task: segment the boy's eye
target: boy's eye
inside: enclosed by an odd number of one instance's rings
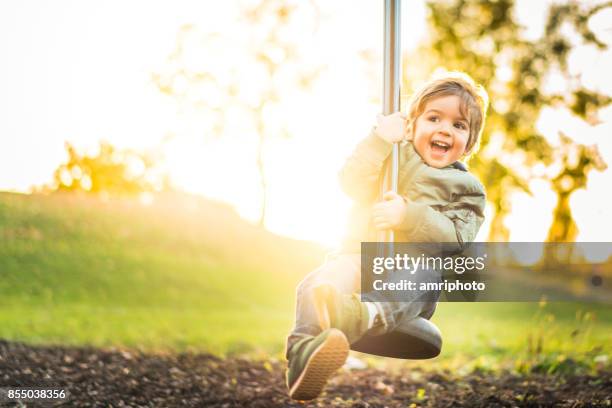
[[[440,121],[439,120],[438,116],[430,116],[429,119],[429,121],[434,122]]]
[[[456,122],[455,125],[456,128],[463,130],[467,129],[466,125],[462,122]]]

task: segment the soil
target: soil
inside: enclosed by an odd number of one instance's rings
[[[80,347],[35,346],[0,340],[0,387],[43,387],[68,390],[67,400],[43,403],[38,400],[34,402],[0,402],[0,406],[23,407],[49,406],[78,407],[306,407],[405,407],[416,406],[439,407],[492,407],[537,406],[573,407],[612,406],[612,371],[600,372],[597,376],[589,375],[558,376],[538,374],[520,376],[506,372],[496,374],[474,373],[460,377],[450,372],[428,372],[410,369],[392,375],[376,369],[341,371],[331,379],[323,395],[312,402],[303,403],[290,400],[287,396],[284,380],[285,363],[281,361],[256,361],[240,358],[221,358],[207,354],[182,353],[178,354],[147,354],[130,350],[84,348]]]

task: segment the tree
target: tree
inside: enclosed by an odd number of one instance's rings
[[[257,143],[255,160],[260,182],[261,202],[258,224],[264,227],[266,216],[268,187],[265,162],[267,141],[275,137],[289,137],[286,126],[275,114],[281,102],[287,102],[293,93],[307,89],[318,76],[322,68],[302,56],[307,31],[302,31],[304,22],[310,22],[306,30],[315,31],[318,20],[318,12],[313,2],[273,0],[260,0],[255,4],[246,6],[233,27],[221,33],[207,32],[193,25],[184,26],[179,31],[176,48],[170,55],[164,70],[152,75],[160,91],[175,98],[181,108],[198,112],[211,123],[209,136],[227,136],[229,119],[232,115],[249,124]]]
[[[166,176],[160,172],[156,165],[156,161],[152,156],[129,150],[121,150],[105,142],[100,142],[98,153],[90,156],[81,153],[70,143],[66,141],[65,146],[68,158],[67,162],[60,165],[54,172],[54,189],[60,191],[80,191],[95,194],[101,193],[115,195],[131,195],[143,192],[161,191],[168,188],[169,184]]]
[[[554,242],[574,241],[578,232],[577,227],[571,215],[571,209],[569,205],[569,198],[573,192],[580,188],[586,187],[588,173],[593,169],[603,171],[607,166],[600,156],[595,146],[586,146],[575,143],[567,136],[561,134],[561,147],[558,151],[559,159],[563,164],[560,171],[552,178],[552,187],[558,197],[557,205],[554,211],[554,220],[559,221],[552,224],[548,234],[547,241]]]
[[[575,1],[550,5],[544,34],[537,40],[521,39],[521,28],[514,16],[514,0],[499,0],[494,2],[482,0],[429,1],[431,37],[414,56],[409,56],[405,66],[410,74],[410,62],[418,59],[427,72],[439,67],[467,72],[486,87],[490,95],[491,104],[481,146],[481,152],[472,158],[471,167],[485,184],[489,201],[494,205],[495,213],[489,240],[494,241],[508,241],[509,235],[502,221],[510,210],[508,194],[517,189],[530,193],[529,181],[537,177],[545,177],[558,196],[558,203],[548,237],[551,241],[567,241],[575,238],[576,229],[569,210],[568,199],[573,191],[585,185],[590,170],[602,170],[605,166],[595,147],[587,147],[570,141],[567,136],[560,136],[561,141],[556,147],[543,135],[535,127],[543,107],[565,108],[592,124],[597,122],[597,111],[611,102],[611,97],[586,88],[578,76],[571,74],[568,65],[568,56],[574,47],[594,47],[602,52],[608,48],[589,27],[590,18],[605,8],[612,6],[612,2],[597,5],[585,6]],[[547,80],[552,74],[564,78],[565,89],[552,92],[546,89]],[[564,152],[570,147],[579,154],[578,165],[571,163]],[[543,166],[549,170],[544,175],[537,173]],[[406,84],[409,88],[413,78],[405,78]],[[570,36],[579,38],[579,43],[573,43]],[[568,177],[572,180],[571,187],[566,189]]]

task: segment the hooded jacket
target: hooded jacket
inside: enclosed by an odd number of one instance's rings
[[[398,194],[405,198],[407,204],[403,221],[395,230],[395,242],[442,243],[450,243],[452,252],[461,252],[469,242],[473,241],[484,219],[484,211],[486,200],[483,186],[466,168],[462,163],[456,162],[444,168],[435,168],[427,165],[415,150],[411,142],[400,143],[399,163]],[[374,227],[371,214],[373,204],[378,202],[384,162],[391,153],[393,148],[391,144],[376,135],[374,130],[358,144],[341,169],[339,176],[342,189],[354,202],[349,216],[348,229],[342,244],[340,253],[359,253],[361,249],[361,242],[375,242],[379,240],[379,232]]]

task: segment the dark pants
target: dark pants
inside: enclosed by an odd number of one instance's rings
[[[287,338],[287,353],[292,345],[305,336],[316,336],[322,331],[318,319],[314,299],[314,288],[325,284],[333,286],[340,293],[345,294],[360,293],[361,281],[361,254],[335,254],[327,257],[325,263],[306,276],[299,284],[296,291],[296,320],[294,328]],[[379,296],[364,294],[368,301],[376,301],[382,313],[383,326],[374,334],[382,334],[392,331],[404,319],[412,319],[419,316],[429,319],[433,314],[437,304],[435,300],[425,300],[421,297],[410,300],[403,295],[401,301],[390,301]],[[433,298],[429,299],[437,299],[437,293]]]

